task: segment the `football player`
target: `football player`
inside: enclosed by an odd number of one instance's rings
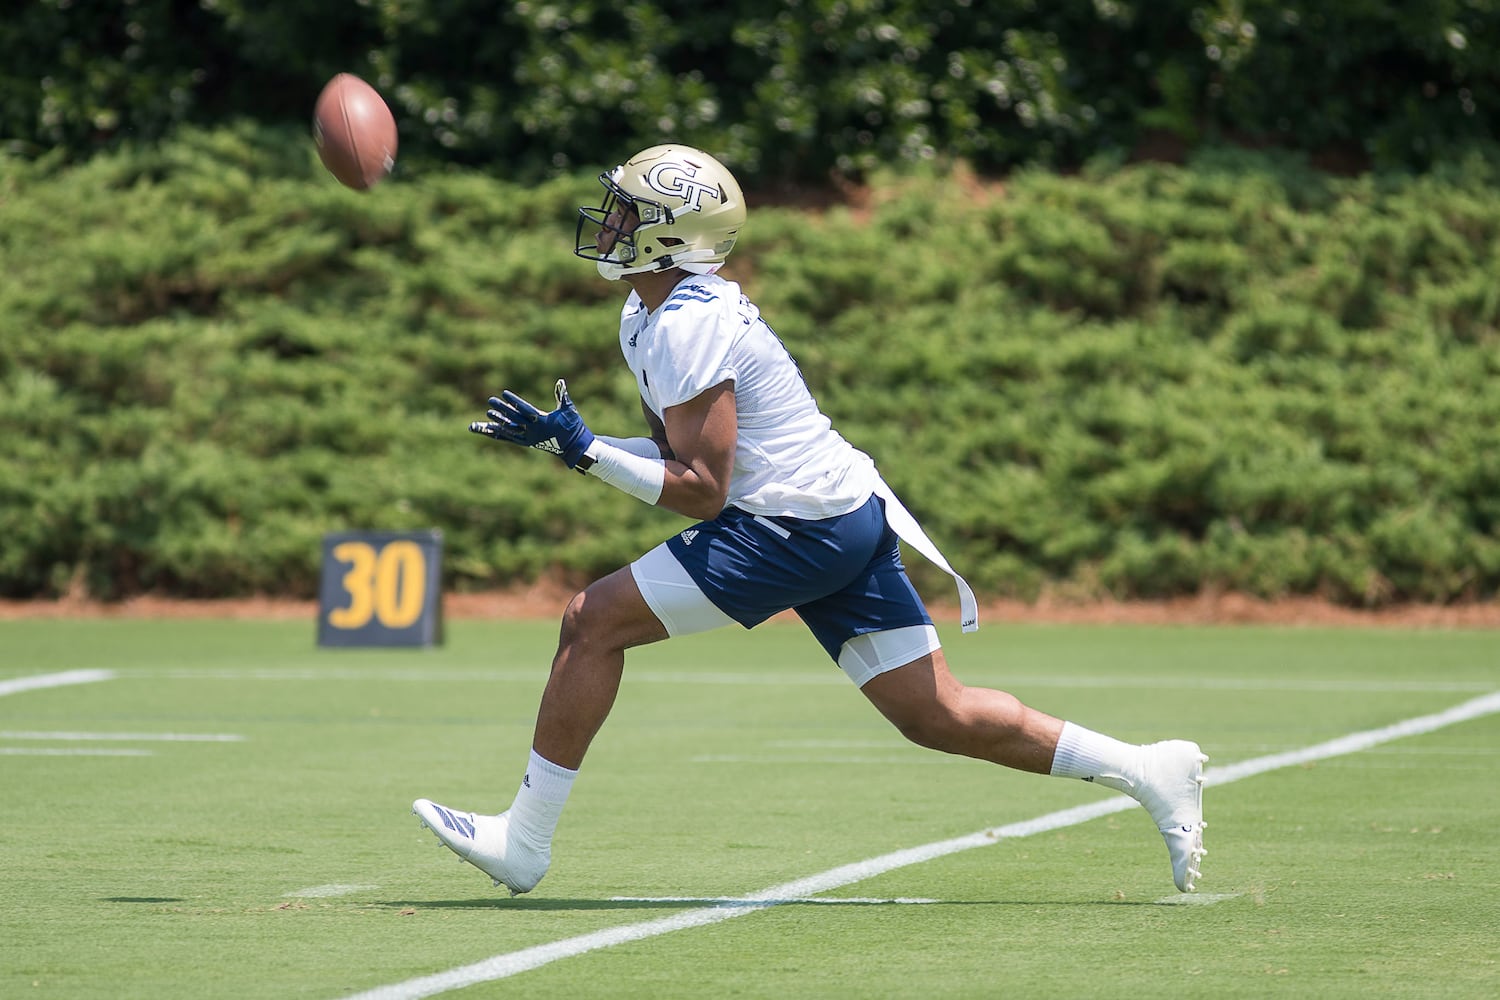
[[[452,850],[516,894],[533,890],[549,868],[554,830],[588,746],[613,707],[628,648],[734,624],[750,629],[783,610],[793,610],[858,689],[906,738],[920,745],[1025,771],[1092,781],[1128,794],[1145,806],[1167,844],[1176,887],[1192,891],[1202,855],[1201,748],[1188,740],[1131,745],[1033,709],[1003,691],[966,686],[951,674],[931,618],[904,570],[897,547],[900,538],[955,577],[965,631],[978,627],[974,596],[886,485],[871,458],[841,436],[822,412],[785,346],[737,284],[718,275],[747,217],[742,193],[732,174],[710,154],[676,144],[649,147],[601,176],[603,203],[579,210],[575,253],[630,288],[620,317],[619,346],[639,388],[647,435],[619,439],[591,432],[559,379],[555,407],[546,413],[509,390],[490,398],[486,417],[469,428],[493,440],[552,453],[570,469],[696,522],[631,563],[588,586],[568,603],[522,781],[510,809],[497,815],[474,813],[418,799],[412,810]]]

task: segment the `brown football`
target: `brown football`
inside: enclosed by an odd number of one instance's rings
[[[397,150],[397,131],[394,118],[388,106],[375,89],[362,79],[349,73],[339,73],[327,83],[317,99],[314,114],[314,136],[321,161],[339,182],[353,189],[367,190],[383,179],[393,168]]]

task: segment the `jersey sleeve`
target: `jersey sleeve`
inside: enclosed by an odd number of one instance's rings
[[[647,370],[653,396],[660,410],[689,401],[713,386],[738,377],[730,356],[740,322],[731,312],[727,298],[718,289],[689,283],[678,287],[664,303],[648,360]]]

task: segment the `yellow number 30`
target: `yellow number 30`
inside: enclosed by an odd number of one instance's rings
[[[368,542],[352,541],[342,543],[333,548],[332,553],[337,560],[350,566],[342,581],[344,589],[350,596],[350,605],[329,612],[328,622],[338,629],[358,629],[368,624],[372,617],[388,629],[408,628],[420,618],[424,606],[427,569],[424,554],[419,545],[409,540],[397,540],[388,543],[378,550]]]

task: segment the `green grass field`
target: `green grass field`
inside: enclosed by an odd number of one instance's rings
[[[1210,786],[1206,798],[1208,856],[1197,896],[1173,889],[1164,846],[1138,808],[896,866],[889,855],[1111,799],[1092,785],[1007,772],[903,744],[794,623],[681,640],[633,653],[622,697],[583,770],[558,834],[552,871],[533,894],[513,899],[442,849],[407,811],[416,796],[483,811],[506,807],[520,775],[556,629],[552,623],[450,623],[446,645],[430,651],[317,650],[312,622],[0,621],[0,859],[0,997],[340,997],[384,987],[386,997],[423,996],[422,978],[451,971],[463,997],[1491,997],[1500,994],[1499,717],[1488,710],[1431,731]],[[1037,707],[1130,740],[1192,736],[1212,755],[1210,771],[1444,711],[1500,689],[1500,634],[1477,632],[988,625],[974,636],[946,635],[955,672],[966,681],[1005,687]],[[31,689],[22,678],[96,670],[91,682]],[[722,901],[762,893],[755,907]]]

